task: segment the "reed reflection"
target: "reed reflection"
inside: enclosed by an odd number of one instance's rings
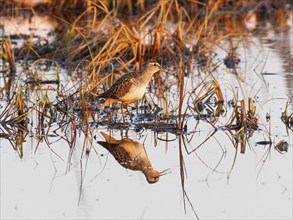
[[[120,140],[116,140],[115,138],[108,135],[101,131],[101,135],[105,138],[106,141],[98,141],[98,143],[108,150],[112,154],[119,164],[128,169],[136,171],[141,171],[145,176],[148,183],[154,183],[158,182],[160,177],[164,174],[165,171],[159,172],[153,168],[145,150],[144,146],[138,142],[133,140],[129,138],[124,138]]]

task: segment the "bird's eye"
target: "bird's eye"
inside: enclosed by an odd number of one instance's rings
[[[155,62],[153,62],[149,63],[150,66],[154,66],[161,67],[159,63]]]

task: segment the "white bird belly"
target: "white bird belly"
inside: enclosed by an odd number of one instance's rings
[[[144,96],[146,90],[146,86],[142,86],[138,87],[134,86],[136,87],[132,87],[130,91],[122,97],[119,99],[123,102],[133,102],[140,99]]]

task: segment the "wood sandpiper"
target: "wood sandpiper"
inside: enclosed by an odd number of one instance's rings
[[[155,183],[159,180],[160,176],[164,175],[165,171],[159,172],[152,168],[151,162],[150,162],[146,152],[144,146],[138,142],[128,138],[125,138],[121,140],[117,140],[114,138],[108,135],[101,131],[101,135],[107,140],[105,141],[98,141],[98,143],[108,150],[121,165],[126,168],[137,171],[141,171],[145,176],[149,184],[150,183]]]
[[[145,95],[146,88],[150,81],[153,75],[161,70],[161,67],[159,63],[155,61],[149,61],[146,66],[145,70],[141,72],[134,72],[128,73],[119,78],[108,90],[101,94],[96,97],[105,99],[105,102],[99,107],[102,108],[116,102],[122,102],[121,108],[122,110],[122,106],[139,100]]]

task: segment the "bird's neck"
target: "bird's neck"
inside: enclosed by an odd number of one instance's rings
[[[142,167],[142,170],[141,170],[144,174],[148,174],[150,172],[154,170],[149,162],[148,166],[146,166]]]
[[[147,70],[145,70],[141,73],[140,74],[140,78],[142,81],[146,81],[149,82],[152,77],[154,73],[154,72],[151,71],[146,69]]]

